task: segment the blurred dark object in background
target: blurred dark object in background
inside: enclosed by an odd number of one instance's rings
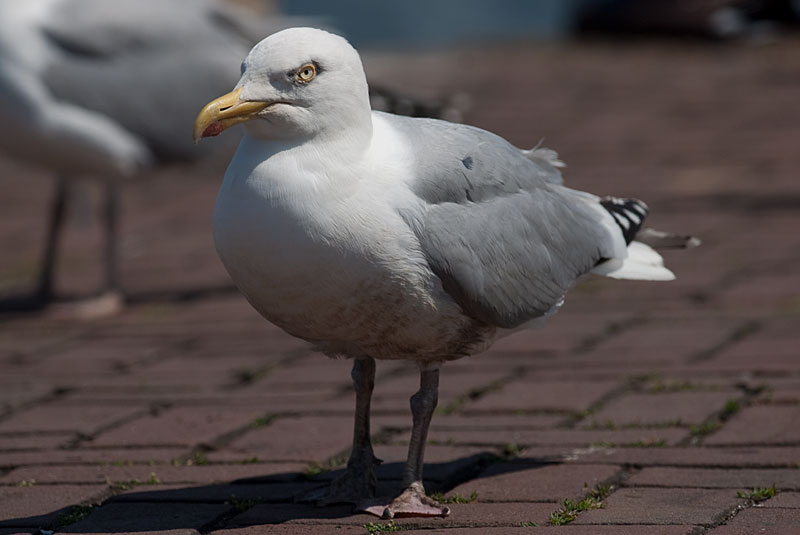
[[[401,2],[387,1],[340,0],[333,2],[326,0],[278,0],[279,9],[288,15],[301,16],[319,15],[328,20],[333,26],[342,30],[347,38],[357,47],[370,46],[386,46],[413,48],[505,40],[524,39],[532,37],[544,39],[564,38],[571,34],[575,26],[576,14],[584,7],[599,0],[407,0]]]
[[[770,38],[776,34],[777,24],[797,23],[800,10],[800,0],[434,0],[406,0],[402,2],[367,2],[360,0],[262,0],[276,3],[279,10],[289,15],[323,17],[335,27],[341,29],[355,46],[384,46],[412,48],[530,39],[565,39],[581,32],[595,32],[728,38],[747,36]]]
[[[690,35],[724,39],[747,36],[767,38],[775,35],[777,29],[776,22],[787,24],[797,23],[800,13],[800,2],[795,0],[602,0],[585,6],[580,16],[579,27],[580,31],[640,34],[654,34],[684,36]]]

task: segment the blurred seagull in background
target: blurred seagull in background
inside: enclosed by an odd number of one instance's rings
[[[206,152],[198,150],[184,133],[199,109],[208,100],[230,88],[240,76],[240,61],[255,42],[275,31],[298,23],[296,19],[266,16],[232,3],[215,0],[29,0],[0,2],[0,134],[0,151],[49,169],[58,176],[48,224],[40,274],[33,295],[0,304],[4,310],[37,309],[54,299],[54,278],[58,245],[69,198],[70,181],[81,177],[102,181],[105,192],[103,219],[105,238],[103,290],[99,298],[84,301],[83,308],[89,314],[112,312],[122,305],[117,262],[117,243],[120,182],[158,164],[193,160]],[[383,102],[408,106],[408,100],[385,91],[376,95]],[[423,108],[422,112],[435,115],[436,109]],[[412,111],[421,109],[412,102]]]
[[[437,404],[439,369],[444,362],[481,352],[500,336],[541,323],[562,305],[564,296],[580,276],[592,273],[620,279],[669,280],[674,278],[653,246],[686,247],[698,244],[697,239],[642,228],[648,209],[640,200],[597,196],[563,187],[557,154],[547,149],[520,150],[494,134],[473,127],[436,120],[409,118],[370,110],[367,83],[359,55],[345,39],[318,29],[294,28],[274,34],[255,46],[244,61],[242,76],[233,91],[212,101],[199,113],[194,126],[194,139],[217,135],[234,124],[245,123],[246,132],[221,184],[214,212],[214,239],[219,256],[240,291],[257,311],[290,334],[309,341],[328,356],[354,358],[352,375],[356,394],[354,441],[345,474],[330,485],[298,497],[316,503],[350,502],[385,519],[398,515],[447,516],[449,509],[427,496],[423,486],[423,459],[428,427]],[[401,494],[375,499],[377,462],[370,441],[369,412],[377,359],[406,359],[419,364],[421,389],[411,397],[413,424]]]

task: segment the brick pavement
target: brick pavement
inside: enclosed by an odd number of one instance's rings
[[[366,54],[368,71],[385,82],[432,96],[458,88],[473,99],[467,121],[501,133],[522,147],[545,139],[569,164],[565,174],[571,186],[601,193],[642,196],[651,206],[653,226],[696,233],[705,240],[702,249],[666,255],[679,280],[666,285],[593,279],[576,288],[545,330],[521,333],[500,342],[488,353],[444,367],[440,412],[433,420],[426,469],[429,489],[450,498],[476,496],[474,503],[454,503],[450,519],[396,520],[408,533],[510,534],[540,531],[573,534],[700,534],[789,533],[800,524],[800,383],[798,183],[800,124],[800,40],[790,37],[771,47],[641,42],[635,46],[598,42],[546,45],[525,44],[431,53]],[[326,360],[262,321],[232,289],[211,245],[211,208],[225,161],[192,168],[167,168],[126,187],[122,248],[124,284],[132,305],[117,317],[80,322],[62,306],[40,315],[0,318],[0,534],[34,532],[42,528],[74,533],[365,534],[367,522],[386,524],[341,506],[318,509],[290,503],[292,495],[335,476],[348,449],[352,410],[348,363]],[[41,171],[2,160],[0,172],[0,293],[7,294],[33,281],[50,184]],[[379,472],[381,490],[397,486],[410,424],[407,398],[417,386],[413,368],[401,363],[380,363],[374,405],[376,454],[386,460]],[[82,209],[73,214],[58,280],[60,292],[73,295],[92,291],[98,274],[97,232],[89,225],[94,195],[87,186]],[[604,508],[587,510],[563,527],[547,524],[564,499],[584,498],[597,485],[605,486]],[[780,492],[758,504],[737,494],[774,485]]]

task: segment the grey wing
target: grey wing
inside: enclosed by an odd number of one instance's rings
[[[426,203],[423,211],[403,215],[419,239],[429,265],[447,291],[467,314],[485,323],[503,328],[515,328],[552,310],[579,276],[591,270],[600,259],[614,256],[614,237],[600,221],[601,212],[592,207],[595,197],[564,188],[551,178],[552,169],[537,163],[501,138],[478,129],[436,121],[397,119],[395,123],[415,147],[416,162],[414,192]]]
[[[55,98],[104,115],[143,139],[160,158],[165,160],[194,158],[201,154],[193,144],[188,133],[197,110],[210,100],[232,88],[239,76],[239,65],[251,44],[226,20],[219,17],[216,2],[208,0],[129,0],[110,2],[103,0],[68,0],[42,29],[55,52],[55,59],[44,74],[44,82]]]

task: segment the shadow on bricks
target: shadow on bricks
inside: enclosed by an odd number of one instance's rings
[[[342,474],[345,470],[339,469],[315,474],[287,472],[260,477],[244,478],[225,483],[194,486],[159,484],[146,489],[139,483],[128,489],[119,487],[105,491],[80,505],[63,508],[41,515],[0,520],[0,530],[15,528],[22,530],[56,530],[63,533],[115,533],[211,530],[221,525],[243,527],[249,525],[315,522],[350,524],[362,522],[365,517],[355,516],[352,505],[336,505],[321,507],[292,503],[295,495],[320,485]],[[429,492],[460,492],[459,486],[480,488],[482,479],[551,467],[565,466],[547,458],[507,461],[487,452],[467,456],[443,463],[429,463],[425,468],[429,478]],[[403,462],[391,462],[379,467],[378,495],[398,495],[403,489],[401,482]],[[583,491],[582,482],[572,486],[570,493],[577,497]],[[524,477],[533,484],[537,477]]]

